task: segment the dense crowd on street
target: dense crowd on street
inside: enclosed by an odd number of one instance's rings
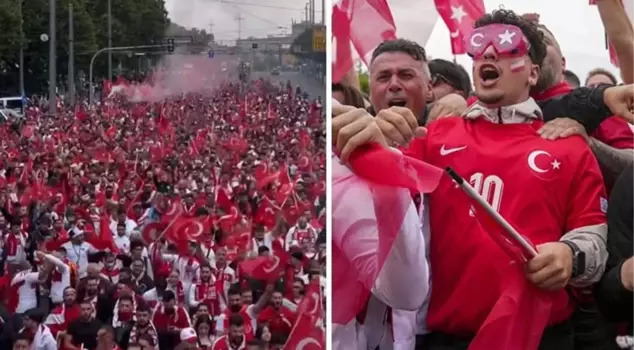
[[[320,100],[306,98],[299,87],[275,84],[263,79],[243,84],[227,76],[210,83],[194,76],[185,81],[195,86],[184,93],[169,91],[158,78],[145,83],[131,83],[122,78],[104,82],[101,101],[91,106],[81,100],[75,107],[59,102],[55,117],[35,106],[27,107],[24,120],[0,125],[0,226],[2,254],[0,349],[19,349],[281,349],[305,340],[323,342],[325,267],[325,127]],[[157,99],[156,90],[167,91]]]

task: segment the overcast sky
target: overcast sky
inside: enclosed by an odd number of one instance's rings
[[[560,44],[563,53],[567,60],[567,68],[576,73],[583,83],[588,72],[597,67],[609,69],[618,77],[618,70],[610,64],[608,52],[605,48],[603,27],[596,6],[589,6],[587,0],[484,0],[487,12],[502,6],[520,13],[534,12],[541,14],[540,21],[552,31]],[[435,58],[453,59],[450,48],[449,33],[441,18],[433,25],[437,15],[432,0],[388,0],[396,22],[399,36],[421,42],[426,40],[424,33],[430,32],[430,28],[434,26],[426,46],[427,53]],[[472,63],[468,55],[457,56],[457,61],[470,71]]]
[[[301,21],[305,15],[304,9],[307,1],[301,0],[166,0],[166,5],[170,18],[175,22],[186,27],[205,28],[208,32],[213,23],[213,32],[218,40],[231,41],[238,38],[239,27],[237,17],[242,17],[242,37],[265,37],[269,35],[276,35],[283,34],[284,30],[290,33],[291,20]],[[321,0],[315,0],[316,11],[315,18],[316,22],[321,22]]]

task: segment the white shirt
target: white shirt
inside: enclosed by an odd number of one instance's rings
[[[56,341],[48,327],[42,324],[38,328],[38,330],[34,337],[33,342],[31,345],[31,350],[56,350],[58,349]]]
[[[114,236],[113,240],[118,249],[123,253],[128,254],[130,251],[130,240],[129,235],[127,235],[119,236],[118,234]]]
[[[272,233],[268,232],[266,232],[263,237],[262,241],[258,241],[256,238],[252,238],[252,252],[253,256],[258,256],[258,250],[260,246],[265,246],[270,250],[268,251],[272,252],[272,246],[273,238]]]
[[[368,308],[364,324],[359,324],[355,319],[346,325],[333,324],[333,349],[361,349],[374,348],[380,345],[381,349],[393,347],[392,337],[384,320],[387,307],[414,311],[420,308],[426,300],[429,288],[429,269],[425,252],[425,240],[421,231],[420,219],[408,190],[370,184],[359,178],[333,156],[332,187],[333,200],[332,235],[333,242],[347,258],[352,268],[361,273],[377,263],[379,250],[390,248],[390,252],[386,260],[371,289],[372,294],[368,302]],[[405,213],[404,218],[396,238],[391,247],[381,247],[377,229],[378,225],[375,210],[375,198],[386,198],[394,201],[396,206],[401,205]]]
[[[63,303],[63,292],[66,287],[70,286],[71,270],[69,266],[59,259],[51,255],[47,254],[46,259],[53,263],[56,269],[61,275],[61,281],[51,281],[50,297],[53,303]]]
[[[98,252],[98,250],[88,242],[83,242],[79,245],[75,245],[70,241],[63,244],[62,247],[66,248],[66,253],[69,260],[77,265],[79,272],[79,277],[82,278],[86,276],[87,274],[88,261],[87,257],[88,253]]]
[[[252,329],[254,333],[257,328],[257,315],[255,312],[255,305],[251,304],[246,308],[246,313],[250,318]],[[224,326],[225,326],[224,322],[227,317],[227,313],[222,312],[217,318],[216,321],[216,334],[222,335],[225,331]]]
[[[129,218],[126,218],[125,223],[125,231],[126,235],[130,235],[132,231],[136,229],[138,225],[137,225],[136,221],[133,220]],[[109,227],[114,236],[115,234],[116,236],[118,221],[114,220],[111,220]]]
[[[39,276],[38,272],[22,271],[14,276],[11,282],[12,287],[18,283],[22,283],[18,289],[18,305],[16,309],[16,313],[23,313],[32,308],[37,307],[37,299],[36,286]]]

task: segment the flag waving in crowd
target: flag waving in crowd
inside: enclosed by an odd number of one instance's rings
[[[37,348],[50,343],[56,349],[200,349],[215,350],[257,348],[293,349],[307,340],[324,348],[323,273],[325,266],[325,132],[320,99],[309,98],[302,87],[260,79],[240,83],[232,71],[221,70],[215,62],[191,56],[190,70],[202,72],[198,77],[188,73],[157,70],[144,81],[131,81],[121,77],[105,82],[100,105],[61,106],[57,118],[48,118],[37,108],[27,108],[25,121],[0,127],[3,146],[0,201],[4,272],[1,288],[9,312],[26,316],[25,320],[2,316],[3,322],[11,322],[20,337]],[[175,80],[187,79],[188,93],[167,92]],[[11,341],[1,346],[11,348]]]

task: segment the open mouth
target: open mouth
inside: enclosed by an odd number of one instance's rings
[[[492,64],[485,64],[480,67],[480,78],[482,82],[488,85],[493,83],[499,79],[500,75],[500,73],[496,66]]]
[[[403,100],[391,100],[388,102],[388,106],[390,107],[397,106],[401,107],[405,107],[407,103],[407,101]]]

